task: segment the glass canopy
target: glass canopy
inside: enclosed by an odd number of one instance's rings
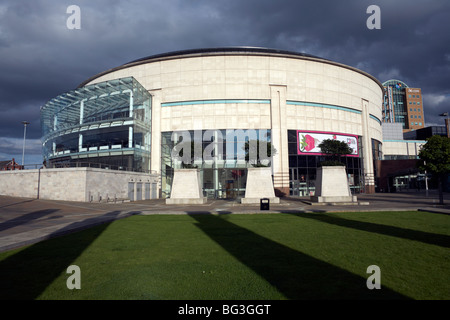
[[[133,77],[127,77],[103,82],[81,87],[58,96],[47,102],[41,109],[41,124],[44,158],[52,163],[62,162],[86,161],[100,163],[110,163],[114,157],[123,159],[126,154],[127,159],[118,161],[136,169],[135,161],[137,156],[143,164],[136,165],[141,170],[147,170],[150,156],[151,118],[151,96],[145,88]]]
[[[128,77],[94,84],[79,88],[60,95],[47,102],[41,109],[41,122],[42,136],[45,137],[54,132],[85,124],[107,120],[111,120],[119,118],[139,117],[144,113],[138,111],[146,108],[150,108],[150,102],[151,96],[145,88],[136,80],[132,77]],[[145,113],[148,118],[151,113]],[[144,121],[150,119],[139,119]]]

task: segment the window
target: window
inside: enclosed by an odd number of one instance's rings
[[[420,121],[419,123],[420,127],[422,124]]]

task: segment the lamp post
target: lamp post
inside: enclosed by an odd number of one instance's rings
[[[24,160],[25,146],[26,132],[26,128],[29,123],[30,125],[30,122],[26,121],[22,121],[22,123],[24,126],[24,134],[23,147],[22,162],[22,166],[24,166]]]
[[[445,122],[447,137],[450,138],[450,131],[449,129],[450,125],[449,120],[450,122],[449,117],[449,113],[447,112],[445,112],[439,115],[440,116],[448,117],[443,121]]]
[[[427,170],[425,170],[425,183],[426,193],[426,197],[428,197],[428,187],[427,174]],[[424,165],[426,166],[426,161],[424,161]]]

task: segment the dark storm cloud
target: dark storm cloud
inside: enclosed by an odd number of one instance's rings
[[[307,1],[291,0],[182,0],[153,1],[89,0],[3,0],[0,4],[0,138],[0,155],[8,154],[7,141],[21,141],[23,133],[22,119],[31,121],[26,137],[35,140],[40,138],[39,107],[52,98],[75,87],[84,80],[100,72],[148,55],[184,49],[225,46],[258,46],[305,52],[359,68],[372,74],[382,82],[392,78],[403,80],[411,87],[421,87],[424,95],[425,119],[428,124],[443,123],[438,114],[449,110],[450,100],[448,84],[450,79],[450,21],[450,2],[441,0],[383,0]],[[66,27],[67,7],[74,4],[81,8],[81,30],[70,30]],[[381,8],[381,30],[370,30],[366,27],[367,7],[374,4]]]

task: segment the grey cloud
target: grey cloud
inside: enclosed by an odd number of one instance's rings
[[[0,137],[20,138],[22,133],[20,123],[26,115],[35,125],[30,130],[30,138],[39,138],[39,107],[48,100],[75,87],[84,80],[102,71],[145,56],[169,51],[205,47],[230,46],[258,46],[305,52],[360,68],[384,81],[395,74],[412,87],[420,87],[429,98],[449,95],[450,72],[449,29],[450,3],[441,0],[395,1],[388,0],[314,1],[284,0],[171,0],[167,1],[115,0],[78,1],[24,0],[3,0],[0,7]],[[439,113],[445,109],[447,100],[428,98],[424,102],[426,122],[440,123]],[[75,3],[81,7],[81,30],[68,30],[66,8]],[[367,6],[377,4],[381,10],[381,30],[366,29]]]

